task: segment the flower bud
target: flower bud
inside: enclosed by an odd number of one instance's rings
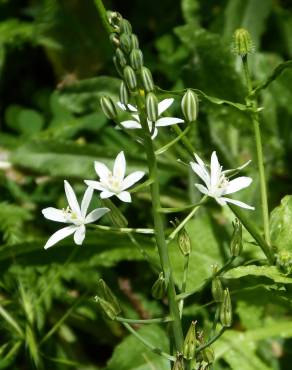
[[[131,45],[131,39],[129,35],[125,33],[123,33],[120,37],[120,45],[123,51],[127,54],[129,54],[131,50],[132,46]]]
[[[165,279],[163,274],[162,271],[159,275],[158,279],[155,282],[152,287],[151,293],[154,298],[159,300],[163,298],[164,297],[166,292]]]
[[[98,296],[112,306],[111,307],[111,308],[113,312],[114,312],[116,316],[121,312],[121,308],[118,301],[116,297],[108,286],[103,279],[99,279],[98,284]]]
[[[115,11],[107,11],[107,17],[110,24],[115,30],[119,31],[120,21],[121,23],[122,18],[121,14]]]
[[[190,254],[191,250],[191,243],[190,238],[185,228],[182,228],[178,234],[178,244],[181,251],[184,256],[186,256]]]
[[[230,251],[231,255],[235,257],[240,255],[243,247],[242,240],[242,225],[238,219],[235,219],[235,222],[233,222],[233,228],[234,228],[232,237],[230,245]]]
[[[110,303],[103,299],[97,296],[96,295],[95,299],[99,306],[105,317],[111,320],[115,320],[117,315],[118,315],[115,310],[113,306]]]
[[[120,91],[119,91],[120,93],[119,94],[120,102],[126,106],[129,102],[129,92],[124,82],[122,80],[120,87]]]
[[[108,96],[102,96],[100,99],[100,103],[103,113],[110,119],[115,119],[117,116],[117,111],[114,103],[110,97]]]
[[[222,302],[223,300],[223,287],[221,282],[220,277],[216,276],[214,278],[213,276],[211,291],[212,291],[212,295],[215,302]]]
[[[114,225],[121,228],[126,227],[127,227],[128,223],[127,219],[125,217],[122,213],[119,208],[115,206],[113,202],[109,199],[101,199],[101,204],[105,207],[110,209],[110,212],[107,213],[107,217],[109,217],[113,225]]]
[[[116,33],[111,33],[109,39],[110,37],[110,42],[114,45],[112,46],[118,47],[120,43],[118,34]]]
[[[184,360],[180,357],[178,357],[174,363],[173,368],[172,366],[172,370],[183,370],[185,369],[183,361]]]
[[[212,364],[213,363],[215,358],[214,353],[214,351],[212,347],[210,346],[206,348],[201,351],[203,360],[204,361],[208,364]]]
[[[239,29],[238,29],[234,32],[232,49],[234,53],[242,57],[246,56],[248,54],[252,53],[254,50],[254,46],[251,37],[249,33],[246,29],[242,28],[241,28]]]
[[[182,99],[181,106],[182,111],[187,122],[192,122],[196,121],[198,113],[198,98],[196,94],[190,89],[188,89],[184,95]]]
[[[143,86],[146,92],[150,92],[154,91],[155,88],[153,80],[152,75],[149,69],[145,67],[142,67],[141,70],[141,76],[143,84]]]
[[[127,19],[122,19],[120,22],[120,32],[122,33],[129,34],[129,36],[132,32],[132,27],[130,23]]]
[[[195,325],[196,327],[196,322],[192,321],[192,322],[188,331],[185,338],[183,346],[183,357],[188,360],[194,359],[196,347],[197,342],[196,335],[196,330]]]
[[[277,266],[281,271],[282,272],[287,275],[291,274],[292,270],[292,254],[290,251],[283,249],[285,250],[279,251],[276,255],[276,264]]]
[[[130,66],[126,66],[124,69],[124,79],[130,91],[131,90],[135,90],[137,87],[137,79],[134,71]]]
[[[232,307],[230,295],[229,290],[227,287],[224,291],[223,296],[223,300],[221,304],[220,311],[220,321],[223,327],[230,327],[232,324]]]
[[[155,123],[158,118],[158,100],[156,96],[152,93],[151,92],[146,95],[146,106],[147,118],[151,121]]]
[[[143,55],[141,50],[139,49],[133,49],[130,54],[130,59],[131,65],[135,70],[139,70],[143,65]]]
[[[123,52],[120,48],[117,48],[116,51],[116,57],[119,64],[122,68],[126,66],[127,65],[127,61]]]
[[[139,41],[137,35],[133,34],[131,34],[131,45],[133,49],[138,49],[139,47]]]
[[[116,69],[118,73],[122,78],[123,75],[123,71],[117,59],[118,58],[114,56],[113,59],[114,64]]]

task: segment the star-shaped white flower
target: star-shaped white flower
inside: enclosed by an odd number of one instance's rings
[[[123,150],[116,157],[112,171],[104,164],[95,160],[94,164],[95,170],[100,179],[99,181],[85,180],[85,183],[89,186],[97,190],[101,191],[100,196],[102,199],[111,197],[111,196],[115,195],[121,200],[125,202],[131,202],[131,197],[130,193],[126,190],[143,177],[145,173],[141,171],[136,171],[129,175],[125,177],[126,169],[126,162]]]
[[[184,122],[182,119],[174,117],[162,117],[153,122],[147,119],[149,130],[152,134],[152,140],[156,137],[158,133],[157,127],[162,127]],[[120,124],[127,129],[140,129],[142,128],[139,117],[138,112],[136,107],[130,104],[127,104],[127,107],[119,101],[118,105],[122,110],[126,111],[130,110],[132,113],[133,120],[122,121]],[[168,98],[170,99],[165,99],[158,103],[158,115],[161,116],[164,111],[170,107],[174,100],[173,98]]]
[[[199,184],[194,184],[200,192],[213,198],[221,205],[226,205],[227,202],[231,203],[243,208],[254,210],[254,208],[240,201],[231,199],[224,196],[229,194],[234,193],[249,186],[253,180],[249,177],[242,176],[229,181],[227,174],[234,172],[243,168],[250,163],[250,161],[238,168],[234,170],[228,170],[222,171],[222,166],[220,166],[217,156],[214,150],[211,157],[210,170],[209,170],[199,156],[196,153],[195,156],[196,162],[189,162],[194,172],[202,179],[206,186]]]
[[[74,241],[77,245],[81,245],[84,241],[86,229],[84,225],[94,222],[111,210],[107,208],[99,208],[95,209],[86,215],[94,190],[92,188],[88,187],[84,194],[80,207],[73,189],[69,183],[65,179],[64,184],[66,197],[69,205],[66,210],[61,210],[53,207],[49,207],[42,210],[42,213],[47,219],[72,225],[63,228],[54,233],[48,240],[44,247],[46,250],[61,240],[74,233]]]

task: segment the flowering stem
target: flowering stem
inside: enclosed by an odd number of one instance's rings
[[[100,0],[94,0],[96,7],[101,19],[103,26],[109,35],[113,31],[108,21],[105,7],[104,6],[102,1]]]
[[[173,320],[169,317],[162,318],[144,319],[129,319],[117,316],[115,319],[116,321],[124,323],[135,324],[144,324],[163,323],[167,323],[172,321]]]
[[[184,258],[183,278],[182,283],[181,294],[185,293],[186,289],[187,278],[188,274],[189,260],[189,254],[187,254]],[[184,300],[182,298],[179,302],[179,306],[180,316],[182,317],[183,308],[184,304]]]
[[[200,203],[193,204],[186,206],[182,207],[166,208],[164,207],[159,209],[159,212],[162,213],[169,214],[167,213],[172,213],[183,212],[191,208],[193,208],[202,205],[202,202],[198,202]]]
[[[87,227],[88,227],[105,231],[108,231],[120,233],[129,233],[148,234],[154,234],[154,230],[153,229],[145,228],[122,228],[106,226],[102,225],[88,224]]]
[[[260,184],[261,197],[262,211],[264,231],[265,241],[270,245],[271,241],[270,241],[269,218],[268,202],[267,195],[267,191],[265,174],[263,154],[261,137],[260,128],[259,116],[257,110],[257,104],[256,97],[251,95],[252,91],[252,84],[248,66],[247,55],[242,57],[242,59],[244,72],[248,91],[249,96],[246,98],[246,102],[247,106],[253,108],[250,112],[252,123],[253,123],[255,138],[257,154],[258,168],[259,172]]]

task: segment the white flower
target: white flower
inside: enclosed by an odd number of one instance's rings
[[[125,202],[131,202],[131,196],[129,192],[125,190],[130,187],[144,176],[144,172],[140,171],[136,171],[129,175],[125,177],[126,167],[126,162],[123,150],[117,156],[114,162],[113,171],[109,170],[107,166],[101,162],[95,161],[94,164],[95,170],[100,179],[99,181],[85,180],[85,183],[89,186],[97,190],[101,191],[100,197],[104,199],[115,195],[121,200]]]
[[[157,127],[167,126],[179,123],[184,122],[182,119],[174,117],[163,117],[158,119],[154,122],[147,119],[149,130],[152,134],[152,140],[156,137],[158,133]],[[137,108],[130,104],[125,105],[118,101],[118,105],[122,110],[127,111],[127,107],[132,112],[132,117],[135,119],[133,120],[122,121],[120,124],[125,128],[128,129],[140,129],[142,128],[139,117],[138,113]],[[160,117],[162,113],[170,107],[174,100],[173,97],[169,99],[165,99],[158,103],[158,114]]]
[[[199,184],[195,184],[199,191],[206,195],[213,197],[221,206],[226,205],[226,202],[232,203],[240,207],[248,209],[254,210],[254,208],[240,201],[235,200],[225,197],[225,195],[237,192],[238,191],[249,186],[253,180],[249,177],[239,177],[230,181],[226,176],[226,174],[239,170],[243,168],[250,163],[250,161],[238,168],[234,170],[228,170],[222,171],[222,166],[220,166],[217,156],[215,151],[211,155],[210,172],[204,163],[199,156],[195,153],[196,162],[189,162],[193,170],[204,182],[206,186]]]
[[[61,240],[74,233],[74,241],[77,245],[81,245],[85,237],[85,231],[86,233],[85,225],[94,222],[110,211],[108,208],[99,208],[95,209],[87,215],[86,214],[94,191],[92,188],[88,187],[84,194],[80,208],[74,191],[69,183],[65,179],[64,183],[65,191],[69,207],[65,210],[61,210],[53,207],[49,207],[42,210],[42,213],[47,219],[63,223],[72,224],[59,230],[50,237],[44,247],[46,250]]]

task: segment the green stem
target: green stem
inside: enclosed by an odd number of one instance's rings
[[[182,294],[185,293],[186,289],[187,277],[188,273],[189,261],[189,254],[184,257],[183,278],[181,292]],[[182,317],[183,308],[184,304],[184,299],[182,299],[179,301],[179,305],[180,317]]]
[[[159,155],[163,153],[180,140],[183,140],[184,136],[188,133],[191,127],[192,126],[189,126],[183,131],[174,139],[159,149],[154,152],[156,153],[154,154]]]
[[[194,204],[193,204],[186,206],[182,207],[166,208],[164,207],[160,209],[159,210],[160,213],[164,213],[166,214],[171,213],[182,212],[188,210],[188,209],[196,207],[202,205],[202,202]]]
[[[102,225],[88,224],[87,227],[100,230],[107,231],[115,232],[120,233],[128,233],[147,234],[154,234],[154,230],[153,229],[145,228],[123,228],[107,226]]]
[[[196,349],[196,353],[200,353],[199,352],[213,344],[218,338],[220,338],[225,331],[226,329],[226,327],[222,327],[218,333],[207,342],[204,344],[200,346]]]
[[[181,136],[183,132],[178,125],[173,125],[172,128],[178,136],[179,137],[180,137],[182,142],[189,153],[193,158],[194,152],[195,154],[195,150],[194,148],[190,142],[187,137],[183,136]]]
[[[95,0],[95,4],[101,20],[103,25],[103,26],[107,32],[109,34],[113,32],[111,25],[109,24],[107,15],[106,10],[104,6],[102,1],[100,0]]]
[[[117,316],[115,319],[117,321],[122,323],[137,324],[144,324],[163,323],[167,323],[172,321],[172,319],[170,317],[160,318],[147,319],[143,320],[139,319],[129,319]]]
[[[128,331],[130,332],[140,341],[153,352],[165,358],[170,361],[174,362],[176,359],[175,357],[162,351],[160,348],[154,346],[144,338],[135,330],[127,323],[123,322],[123,324]]]
[[[252,84],[248,66],[247,55],[242,58],[244,72],[249,96],[246,100],[247,106],[253,108],[250,113],[254,129],[255,140],[256,144],[257,158],[259,174],[260,182],[261,200],[262,212],[264,231],[265,240],[270,246],[271,242],[270,239],[269,220],[269,216],[268,203],[266,182],[264,164],[262,145],[261,135],[260,130],[260,125],[258,112],[256,111],[257,105],[256,97],[252,95]]]

